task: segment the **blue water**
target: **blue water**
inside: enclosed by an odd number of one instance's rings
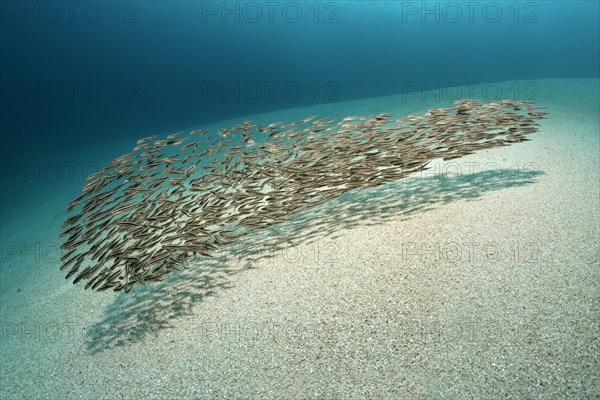
[[[598,1],[564,2],[476,2],[472,9],[466,3],[376,2],[320,3],[316,9],[313,2],[275,3],[271,17],[266,2],[209,3],[150,1],[99,5],[85,9],[82,2],[71,13],[66,5],[45,8],[37,2],[14,3],[15,11],[4,5],[1,30],[3,95],[1,121],[3,159],[19,159],[33,151],[46,153],[67,146],[74,148],[125,136],[135,138],[147,132],[162,132],[202,123],[301,105],[387,95],[402,91],[408,81],[432,85],[436,82],[491,82],[515,79],[598,76],[599,60]],[[224,102],[214,92],[235,89],[237,83],[249,91],[246,96],[227,95]],[[47,93],[48,101],[35,99],[36,81]],[[12,83],[25,93],[14,95],[8,87]],[[56,84],[62,99],[52,102]],[[297,85],[303,92],[296,100],[294,89]],[[251,83],[260,86],[261,96],[257,95]],[[96,85],[102,93],[96,102]],[[68,84],[75,86],[71,97]],[[268,87],[275,88],[271,99]]]
[[[160,1],[107,3],[17,2],[2,2],[1,16],[1,98],[0,119],[2,171],[1,216],[17,215],[48,187],[57,188],[56,181],[79,186],[88,170],[92,172],[109,159],[97,156],[100,148],[109,150],[106,157],[119,155],[131,147],[118,147],[150,134],[172,132],[224,120],[283,109],[451,87],[468,84],[485,97],[481,84],[492,82],[575,77],[599,77],[599,5],[596,1],[566,2],[308,2],[168,2]],[[526,99],[531,87],[520,87],[499,96]]]
[[[458,84],[546,78],[597,77],[600,69],[599,56],[598,2],[404,2],[170,2],[158,1],[107,3],[14,2],[2,2],[0,36],[1,100],[2,216],[17,213],[32,195],[39,194],[43,185],[73,173],[65,161],[79,168],[69,183],[81,183],[91,148],[126,139],[202,126],[207,123],[281,109],[426,90]]]

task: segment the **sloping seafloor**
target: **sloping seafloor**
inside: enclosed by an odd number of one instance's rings
[[[280,225],[248,235],[240,242],[220,250],[215,259],[200,259],[180,274],[170,274],[164,282],[136,288],[130,293],[92,292],[66,282],[59,268],[59,235],[68,201],[78,193],[73,186],[47,194],[38,207],[2,222],[0,395],[2,399],[83,398],[285,398],[320,399],[353,398],[600,397],[599,322],[600,165],[599,79],[556,79],[496,84],[506,93],[505,98],[536,101],[550,113],[528,143],[487,150],[450,162],[433,161],[431,170],[379,188],[353,191],[329,203],[305,211]],[[257,122],[292,121],[316,114],[335,117],[392,112],[399,116],[448,105],[449,93],[378,98],[293,109],[194,128],[215,129],[251,119]],[[92,157],[109,160],[121,154],[111,153]],[[515,87],[528,91],[516,96]]]

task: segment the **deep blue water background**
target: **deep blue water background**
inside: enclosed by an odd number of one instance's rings
[[[53,181],[40,176],[39,165],[67,160],[80,164],[108,143],[196,127],[211,122],[284,108],[394,94],[417,84],[430,88],[438,84],[548,78],[597,77],[599,73],[599,7],[597,1],[501,2],[472,2],[472,10],[466,2],[340,2],[336,3],[272,2],[272,16],[267,2],[82,2],[73,2],[73,10],[64,2],[1,2],[0,46],[1,99],[0,121],[2,169],[2,218],[9,216],[43,197],[43,188]]]

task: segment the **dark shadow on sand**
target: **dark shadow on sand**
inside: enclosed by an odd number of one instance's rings
[[[253,232],[219,251],[214,258],[202,258],[190,263],[190,267],[180,272],[168,275],[165,281],[135,288],[128,294],[121,293],[112,305],[107,308],[103,319],[88,329],[85,338],[87,350],[93,354],[151,339],[159,330],[175,326],[179,319],[195,316],[199,309],[194,309],[204,299],[232,286],[232,276],[251,268],[254,261],[271,258],[285,250],[313,242],[322,238],[356,226],[367,226],[380,224],[392,217],[402,216],[407,219],[413,215],[453,201],[478,198],[486,192],[532,184],[543,172],[506,169],[497,170],[463,175],[446,176],[412,177],[376,188],[355,190],[327,203],[302,211],[287,221],[265,229]]]

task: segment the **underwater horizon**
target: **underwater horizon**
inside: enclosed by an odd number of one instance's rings
[[[402,103],[432,101],[444,106],[463,98],[535,100],[538,90],[533,80],[552,78],[590,78],[599,76],[598,4],[592,1],[566,2],[407,2],[397,1],[366,2],[356,1],[314,3],[290,2],[124,2],[106,5],[95,2],[67,4],[5,1],[2,7],[2,108],[0,118],[3,183],[18,189],[2,191],[3,217],[8,209],[18,210],[24,199],[18,192],[28,193],[40,184],[56,179],[82,182],[92,148],[128,138],[132,141],[154,134],[165,134],[278,110],[403,94]],[[67,157],[74,166],[57,162]],[[497,84],[511,81],[503,90]],[[426,97],[419,92],[434,92]]]
[[[0,1],[0,399],[225,398],[353,399],[466,398],[599,398],[600,154],[600,3],[595,1],[71,1]]]

